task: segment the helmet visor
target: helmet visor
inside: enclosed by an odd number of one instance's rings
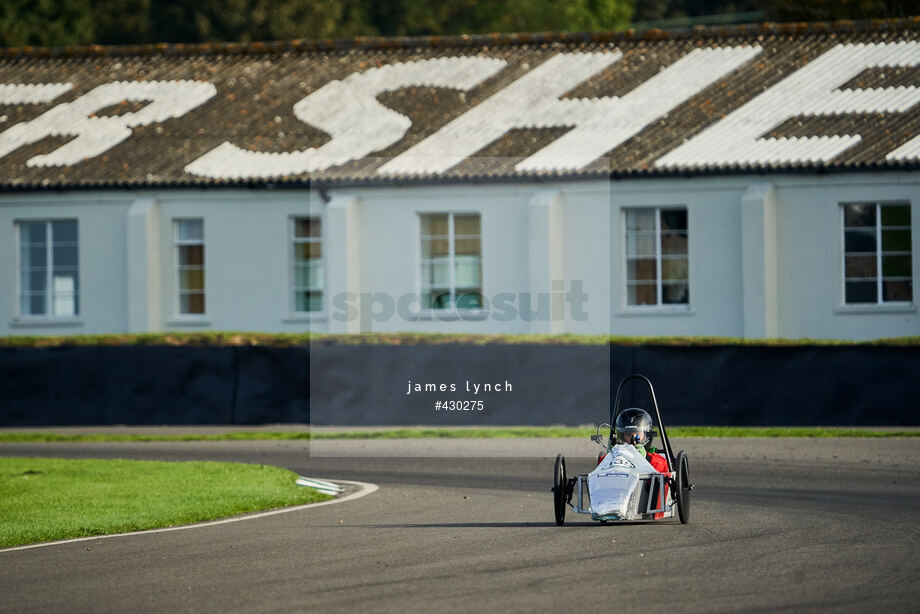
[[[618,443],[636,445],[646,445],[649,441],[649,430],[638,426],[625,426],[616,428],[616,438]]]

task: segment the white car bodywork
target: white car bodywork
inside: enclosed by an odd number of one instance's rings
[[[590,504],[590,508],[575,510],[591,514],[592,518],[598,520],[636,520],[653,517],[655,513],[663,513],[664,517],[672,517],[675,509],[670,491],[666,486],[667,474],[659,473],[634,446],[621,444],[613,447],[593,471],[586,476],[579,476],[578,492],[581,496],[584,481],[587,482]],[[659,507],[660,502],[657,493],[667,491],[663,504]]]

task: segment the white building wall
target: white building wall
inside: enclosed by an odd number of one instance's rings
[[[613,183],[611,225],[613,273],[613,335],[701,335],[862,340],[920,334],[920,282],[920,176],[913,172],[850,174],[736,176],[626,180]],[[843,242],[840,204],[852,202],[911,202],[913,275],[913,303],[908,306],[844,306],[843,301]],[[630,309],[625,306],[625,252],[616,239],[624,236],[622,210],[629,206],[685,206],[688,210],[690,274],[690,309]],[[762,192],[763,209],[743,215],[745,198],[755,198]],[[760,262],[745,275],[745,255],[750,263],[759,256]],[[759,229],[754,226],[758,217],[765,227]]]
[[[612,317],[611,334],[632,336],[681,335],[704,336],[716,335],[741,337],[744,333],[742,286],[741,235],[741,199],[748,185],[744,181],[713,181],[701,179],[649,179],[616,181],[611,188],[612,201],[611,224]],[[668,307],[628,307],[626,296],[625,209],[636,207],[686,207],[688,215],[689,271],[689,305]]]
[[[0,269],[0,335],[88,334],[180,330],[302,332],[308,329],[308,317],[293,314],[291,219],[311,212],[307,190],[178,190],[174,191],[55,194],[49,193],[5,195],[0,201],[0,252],[4,265]],[[18,316],[18,278],[15,223],[21,220],[64,219],[78,219],[80,312],[77,317],[60,319]],[[178,316],[176,253],[173,224],[176,218],[203,218],[205,231],[206,313],[202,316]],[[149,261],[159,255],[159,264]],[[136,238],[129,246],[127,236]]]
[[[160,300],[163,330],[189,330],[302,332],[308,329],[308,317],[293,314],[292,273],[292,218],[311,213],[310,194],[305,190],[190,190],[165,193],[159,197],[159,243],[162,262],[162,291]],[[204,224],[206,313],[202,316],[178,314],[177,257],[174,226],[176,219],[201,218]]]
[[[361,203],[356,196],[349,194],[338,194],[332,197],[325,193],[321,199],[327,204],[315,212],[322,221],[325,291],[323,313],[311,314],[310,330],[339,334],[360,332],[362,324],[360,316],[361,274],[361,257],[362,248],[361,227]]]
[[[414,186],[390,188],[331,190],[328,214],[341,202],[348,200],[358,223],[360,295],[349,300],[361,313],[357,327],[352,319],[346,324],[338,320],[345,313],[335,299],[343,285],[340,280],[329,292],[327,322],[317,321],[311,326],[313,331],[412,332],[512,333],[606,333],[609,320],[609,183],[595,182],[542,185],[518,185],[506,184]],[[407,300],[420,292],[420,217],[423,213],[479,213],[481,221],[482,292],[489,305],[503,295],[513,295],[514,310],[488,310],[469,314],[427,313]],[[588,296],[583,307],[577,311],[563,302],[576,281]],[[539,306],[539,293],[548,294],[551,307],[548,317],[528,315]],[[326,225],[336,235],[325,238],[333,246],[354,236],[335,225]]]
[[[917,309],[920,300],[920,177],[915,173],[869,173],[861,175],[831,175],[820,177],[791,177],[777,182],[778,290],[779,336],[788,338],[849,339],[861,340],[920,334],[920,318]],[[913,301],[911,306],[843,306],[843,241],[840,203],[894,201],[911,203],[912,243]]]
[[[128,332],[137,333],[160,330],[162,326],[162,306],[161,296],[162,280],[161,227],[158,202],[152,198],[143,198],[134,200],[127,213],[126,228],[126,246],[131,246],[126,250],[127,280],[127,312]]]
[[[611,300],[612,282],[615,278],[611,256],[614,246],[611,240],[611,185],[608,181],[585,185],[581,190],[566,184],[560,186],[563,204],[560,216],[564,219],[563,248],[563,269],[567,284],[565,289],[570,290],[572,282],[580,282],[587,297],[584,309],[588,316],[587,320],[575,318],[571,308],[567,312],[569,316],[564,323],[564,332],[578,334],[610,334],[612,330],[612,304]]]
[[[0,335],[68,335],[119,332],[127,330],[127,279],[125,219],[133,198],[123,193],[80,192],[68,194],[42,192],[33,194],[21,193],[7,194],[0,197],[0,322]],[[78,219],[79,315],[71,318],[21,317],[18,312],[18,264],[16,222],[55,219]]]
[[[446,185],[393,188],[353,191],[360,201],[361,281],[362,291],[375,305],[364,305],[361,330],[380,332],[414,331],[423,332],[529,333],[527,323],[517,319],[510,322],[498,322],[484,314],[461,319],[443,314],[410,314],[421,310],[415,304],[387,318],[381,305],[389,297],[395,307],[404,297],[418,295],[420,280],[420,214],[445,212],[462,213],[475,212],[481,215],[482,287],[484,297],[489,298],[500,292],[527,293],[529,277],[527,233],[529,200],[534,190],[514,186],[469,186]]]
[[[685,335],[860,339],[920,334],[920,174],[892,173],[736,176],[515,184],[503,183],[378,186],[323,191],[218,189],[6,194],[0,197],[0,336],[170,330],[366,332],[578,333],[628,335]],[[843,306],[841,202],[909,201],[912,205],[914,299],[910,306]],[[460,318],[397,309],[401,299],[419,294],[420,213],[475,212],[481,214],[482,292],[490,302],[503,293],[514,295],[516,313],[501,320],[490,310]],[[688,211],[690,306],[639,308],[626,306],[624,210],[630,207],[686,207]],[[79,220],[80,315],[59,320],[18,317],[15,224],[18,220],[69,219]],[[322,219],[326,310],[318,314],[293,315],[291,219],[310,214]],[[198,217],[205,221],[206,315],[178,316],[174,219]],[[575,317],[566,303],[561,319],[535,321],[521,316],[523,302],[548,291],[556,301],[559,276],[567,292],[576,281],[587,295],[585,319]],[[354,318],[337,319],[336,297],[350,301],[358,312]]]

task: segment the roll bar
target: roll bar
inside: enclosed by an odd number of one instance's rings
[[[669,472],[673,472],[675,459],[672,454],[670,443],[665,427],[661,419],[660,412],[655,393],[651,381],[646,376],[639,374],[632,374],[623,379],[618,386],[614,403],[611,408],[609,424],[610,424],[610,438],[609,440],[611,447],[614,440],[615,421],[620,411],[621,394],[625,384],[634,379],[640,379],[646,383],[650,391],[654,407],[654,409],[664,448]]]

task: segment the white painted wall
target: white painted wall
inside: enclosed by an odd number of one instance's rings
[[[357,239],[360,244],[360,289],[367,299],[359,327],[360,331],[391,332],[406,331],[435,332],[516,333],[552,332],[605,333],[609,322],[609,269],[607,255],[609,208],[608,182],[592,182],[532,186],[502,184],[421,186],[331,191],[332,204],[348,198],[360,221]],[[396,306],[404,296],[419,294],[420,260],[419,215],[440,212],[475,212],[481,216],[482,292],[490,303],[501,294],[515,294],[515,312],[492,310],[452,317],[446,314],[410,313],[396,309],[389,318],[383,314],[385,300]],[[564,293],[575,279],[581,282],[588,297],[584,310],[589,318],[584,321],[572,320],[573,309],[563,306],[562,321],[531,320],[523,315],[522,301],[530,300],[536,307],[538,291],[553,294],[552,281],[557,276],[564,284]],[[537,226],[542,237],[532,240],[532,217],[545,214]],[[332,310],[329,329],[317,324],[313,330],[342,330]],[[553,200],[552,211],[540,212],[541,205],[536,199]],[[532,272],[532,261],[537,257],[541,261]],[[336,243],[340,238],[329,236],[327,242]]]
[[[127,326],[125,217],[132,199],[124,193],[104,193],[82,192],[67,194],[43,192],[35,194],[17,193],[0,196],[0,308],[0,335],[55,335],[88,334],[124,331]],[[18,313],[18,283],[16,222],[49,219],[78,219],[79,313],[77,317],[64,319],[20,317]]]
[[[743,336],[744,329],[742,296],[741,227],[740,200],[747,186],[745,182],[711,181],[702,178],[616,181],[611,188],[612,201],[611,224],[612,319],[611,332],[615,335],[710,335]],[[688,212],[690,306],[646,307],[628,307],[626,299],[625,220],[624,209],[634,207],[686,207]]]
[[[780,337],[803,338],[869,339],[920,334],[920,318],[917,309],[920,300],[920,175],[908,173],[888,173],[814,178],[805,177],[778,182],[777,232],[778,236],[778,304]],[[842,237],[839,203],[861,201],[907,201],[911,203],[912,241],[913,304],[908,307],[867,306],[863,307],[843,306]]]
[[[593,334],[762,336],[861,339],[920,334],[920,174],[890,173],[708,177],[515,184],[505,183],[420,185],[332,189],[322,196],[303,190],[243,190],[219,189],[7,194],[0,196],[0,336],[121,332],[131,330],[330,331],[522,333],[561,332]],[[563,321],[532,322],[518,315],[502,322],[488,309],[472,318],[441,318],[396,313],[374,318],[369,309],[419,292],[419,213],[478,212],[481,216],[484,296],[490,301],[503,292],[518,296],[552,288],[553,278],[562,276],[567,291],[578,280],[587,294],[587,321],[576,321],[567,305]],[[842,306],[842,241],[839,203],[865,200],[912,202],[914,302],[906,308]],[[625,303],[624,208],[684,205],[689,212],[690,306],[665,309],[628,308]],[[78,218],[81,314],[70,320],[31,320],[17,316],[16,220]],[[323,314],[292,316],[291,217],[308,214],[323,218],[327,308]],[[174,219],[202,217],[205,231],[207,313],[202,317],[177,315]],[[356,295],[351,299],[364,315],[346,323],[336,320],[333,298],[342,292]],[[756,208],[762,194],[767,207]]]
[[[745,304],[743,251],[758,248],[775,258],[772,270],[763,273],[765,288],[775,288],[775,295],[764,297],[775,302],[775,336],[785,338],[844,339],[861,340],[920,334],[920,282],[920,176],[913,172],[882,173],[637,179],[614,182],[611,190],[613,205],[611,218],[613,290],[613,334],[636,335],[710,335],[745,336],[745,315],[768,319],[769,309]],[[913,304],[905,307],[871,306],[843,306],[842,236],[840,202],[909,201],[912,205]],[[625,307],[625,263],[623,246],[615,238],[624,236],[622,209],[631,206],[687,205],[690,251],[690,310],[640,310]],[[761,234],[775,241],[775,245],[743,245],[743,238],[751,239],[750,227],[746,233],[742,221],[742,202],[749,189],[773,185],[767,197],[773,204],[764,219],[776,227]],[[752,331],[749,324],[748,336],[762,336]]]
[[[401,296],[418,294],[420,279],[419,215],[423,213],[454,212],[477,212],[481,215],[482,274],[483,294],[489,298],[500,292],[527,293],[529,277],[527,233],[529,200],[533,192],[531,187],[503,185],[491,186],[424,186],[354,191],[360,201],[361,217],[361,289],[372,296],[376,293],[390,295],[397,302]],[[518,319],[510,322],[498,322],[484,314],[474,319],[442,319],[422,316],[406,319],[397,315],[384,321],[365,320],[361,330],[384,332],[409,331],[432,332],[522,333],[529,332],[529,324]]]
[[[564,332],[578,334],[610,334],[612,323],[611,283],[614,278],[611,256],[614,244],[609,233],[612,214],[611,205],[612,199],[610,182],[598,182],[575,189],[576,185],[560,184],[563,204],[561,213],[564,221],[563,242],[563,269],[567,283],[576,280],[582,281],[584,290],[588,296],[585,308],[589,317],[587,321],[577,321],[570,317],[565,322]]]
[[[196,330],[298,332],[308,330],[308,317],[292,315],[291,277],[292,273],[291,217],[310,212],[309,194],[303,190],[272,191],[226,190],[182,190],[157,193],[135,192],[53,194],[49,193],[4,195],[0,202],[0,307],[0,335],[91,334],[139,330],[146,321],[148,330]],[[18,317],[17,265],[15,223],[19,220],[78,218],[79,246],[80,316],[65,320]],[[173,224],[174,218],[203,217],[205,230],[206,315],[178,317],[176,261]],[[126,236],[141,234],[148,231],[148,243],[134,242],[130,255]],[[133,312],[129,311],[129,284],[133,294],[146,288],[149,300],[132,297]],[[133,217],[128,214],[135,203],[153,210],[142,220],[136,206]],[[159,266],[150,266],[149,258],[159,253]],[[135,314],[135,325],[129,324],[129,313]]]
[[[294,316],[292,300],[292,262],[291,221],[293,217],[306,215],[311,211],[310,196],[306,190],[190,190],[165,193],[159,197],[160,251],[163,263],[161,306],[163,330],[193,330],[303,332],[307,330],[309,321],[306,316]],[[178,315],[177,253],[174,241],[174,220],[180,218],[203,218],[204,224],[206,314],[202,316]]]

